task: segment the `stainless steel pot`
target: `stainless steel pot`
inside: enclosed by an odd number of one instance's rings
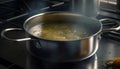
[[[72,3],[71,7],[72,5],[72,11],[75,12],[79,13],[85,16],[94,17],[95,17],[99,14],[100,10],[99,12],[100,6],[100,0],[71,0]]]
[[[41,59],[43,59],[49,61],[61,62],[62,61],[78,61],[86,59],[90,57],[95,54],[98,48],[99,42],[99,36],[103,30],[102,31],[102,26],[101,22],[96,19],[95,19],[88,17],[83,16],[79,14],[64,12],[49,12],[47,13],[42,13],[35,15],[31,17],[26,20],[23,26],[25,31],[28,33],[29,37],[30,38],[15,39],[11,39],[5,36],[4,34],[9,31],[17,30],[21,30],[22,29],[14,28],[9,28],[2,31],[1,36],[9,40],[16,41],[25,41],[30,40],[27,46],[28,51],[33,55]],[[64,20],[70,21],[73,20],[73,22],[76,21],[76,16],[78,19],[79,27],[81,27],[86,30],[89,36],[85,37],[81,39],[71,40],[62,40],[64,41],[45,39],[41,37],[37,37],[33,34],[28,30],[30,29],[34,26],[44,21],[49,21],[47,20],[54,21],[59,20],[57,21]],[[118,30],[120,29],[120,27],[116,27],[118,28],[107,29],[107,31]],[[100,20],[103,21],[105,20]]]

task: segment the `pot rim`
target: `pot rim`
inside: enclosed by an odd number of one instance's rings
[[[102,23],[98,20],[96,18],[88,17],[77,13],[67,12],[65,12],[61,11],[63,12],[59,11],[53,11],[51,12],[46,12],[37,14],[30,17],[24,21],[23,27],[26,32],[30,35],[38,39],[40,39],[50,41],[57,41],[61,42],[66,41],[77,41],[81,40],[88,39],[91,37],[93,37],[101,33],[103,28]],[[94,20],[100,24],[100,26],[99,30],[95,33],[91,35],[84,38],[79,39],[65,40],[52,40],[48,39],[35,36],[27,31],[25,27],[25,24],[29,22],[28,21],[38,16],[46,14],[51,14],[52,13],[68,13],[69,14],[70,13],[71,15],[75,15],[84,17],[89,19]]]

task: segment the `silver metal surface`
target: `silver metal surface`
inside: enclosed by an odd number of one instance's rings
[[[99,40],[98,35],[101,31],[102,27],[101,23],[96,19],[94,19],[77,14],[73,13],[63,12],[50,12],[46,13],[42,13],[35,15],[31,17],[26,20],[23,26],[24,26],[25,31],[32,35],[33,36],[37,38],[36,41],[30,41],[30,42],[27,48],[28,50],[32,55],[37,57],[38,58],[43,59],[48,61],[57,62],[62,62],[83,60],[88,58],[94,55],[98,48],[98,46]],[[79,27],[81,27],[86,30],[89,36],[82,39],[72,40],[62,40],[64,41],[45,39],[41,37],[34,36],[34,33],[32,33],[28,30],[30,29],[34,26],[37,25],[42,22],[46,20],[47,21],[61,20],[61,16],[62,17],[65,16],[63,17],[69,20],[76,21],[80,22],[79,23]],[[75,19],[76,17],[80,19],[79,20]]]
[[[43,59],[48,61],[57,62],[63,62],[74,61],[78,61],[78,60],[80,61],[88,58],[92,56],[97,52],[99,41],[99,34],[103,32],[101,32],[102,30],[102,24],[100,23],[105,20],[107,19],[100,20],[101,22],[99,22],[98,20],[82,16],[82,15],[70,13],[54,12],[50,12],[48,13],[43,13],[35,15],[31,17],[26,20],[23,26],[25,31],[35,38],[35,40],[31,41],[30,42],[27,48],[30,53],[34,56],[35,56],[40,59]],[[29,32],[29,29],[34,26],[40,23],[44,20],[56,20],[54,19],[58,17],[58,20],[63,16],[69,17],[67,16],[71,17],[73,19],[72,17],[79,17],[79,21],[80,25],[79,26],[85,29],[87,32],[89,36],[82,39],[73,40],[63,41],[55,40],[43,39],[42,37],[38,37],[34,36],[34,33]],[[4,34],[5,32],[13,30],[21,30],[17,28],[10,28],[8,29],[4,29],[6,30],[2,31],[2,36],[10,40],[13,40],[9,38],[7,38]],[[12,39],[15,41],[20,41],[33,40],[30,38],[25,38],[21,39]],[[114,30],[119,29],[119,26],[118,28],[114,28]],[[110,30],[111,32],[111,29]]]
[[[73,12],[76,12],[86,16],[92,17],[96,17],[99,13],[100,4],[100,0],[71,0],[72,4],[71,5],[72,7],[71,8]]]
[[[39,59],[46,60],[44,61],[57,62],[71,62],[84,60],[91,57],[92,56],[96,53],[98,49],[99,39],[97,37],[99,36],[95,36],[87,39],[75,41],[70,41],[64,42],[66,41],[62,42],[50,41],[41,40],[35,41],[31,41],[27,43],[27,49],[30,54],[38,58]],[[37,42],[40,41],[40,44]]]
[[[116,31],[120,30],[120,23],[118,20],[116,20],[109,18],[102,18],[104,19],[100,19],[99,21],[104,22],[105,21],[109,21],[119,24],[119,26],[115,27],[116,28],[112,28],[104,29],[104,27],[102,31],[104,32],[104,31],[108,32],[112,31]]]
[[[40,24],[44,21],[50,20],[53,21],[58,20],[63,21],[61,20],[65,21],[65,20],[61,17],[63,17],[67,19],[66,21],[67,21],[71,21],[79,23],[79,27],[81,27],[81,29],[85,30],[87,32],[88,36],[82,39],[88,38],[94,36],[98,34],[102,31],[102,23],[97,20],[96,18],[92,18],[81,15],[76,13],[64,12],[56,11],[52,11],[54,12],[49,12],[37,14],[28,18],[25,22],[23,26],[24,30],[28,33],[37,38],[43,39],[45,38],[34,36],[34,34],[29,31],[33,26]],[[44,39],[47,40],[49,39]],[[77,40],[79,40],[78,38]],[[69,39],[68,41],[70,41]]]
[[[95,54],[96,50],[97,52],[98,47],[99,39],[98,37],[100,32],[101,32],[102,28],[102,26],[100,22],[96,19],[91,18],[80,15],[79,14],[63,12],[51,12],[47,13],[43,13],[35,15],[31,17],[26,20],[23,26],[25,31],[35,38],[37,40],[30,41],[30,46],[29,44],[28,51],[31,52],[39,58],[44,58],[46,60],[55,62],[58,61],[56,62],[67,61],[72,61],[83,60],[88,58]],[[34,26],[40,23],[44,20],[48,21],[49,20],[53,20],[51,21],[57,20],[61,20],[61,18],[62,16],[63,17],[73,22],[74,22],[78,21],[77,22],[79,26],[82,29],[86,31],[88,36],[84,38],[80,39],[70,40],[64,40],[66,41],[62,40],[63,41],[55,40],[45,39],[41,37],[34,36],[34,33],[29,32],[30,29]],[[7,38],[4,34],[4,33],[12,30],[19,30],[21,29],[13,28],[8,28],[10,29],[6,29],[2,31],[2,36],[10,40],[13,40],[9,38]],[[20,41],[31,40],[31,38],[25,38],[21,39],[13,39],[15,41]],[[62,19],[64,22],[65,20],[63,18]],[[32,42],[33,45],[31,45]],[[41,46],[38,46],[39,45]]]
[[[19,31],[23,29],[19,28],[6,28],[8,29],[4,29],[1,33],[1,36],[8,40],[15,41],[23,41],[32,40],[34,40],[29,37],[30,38],[22,38],[16,39],[18,38],[12,38],[8,36],[4,35],[8,32],[11,31]]]

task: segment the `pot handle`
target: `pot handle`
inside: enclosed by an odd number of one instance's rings
[[[119,26],[118,26],[114,28],[103,29],[102,31],[105,32],[116,31],[120,30],[120,25],[119,24],[120,22],[116,20],[109,18],[106,18],[98,20],[101,22],[109,20],[110,21],[117,23]]]
[[[33,39],[29,37],[25,38],[21,38],[17,39],[18,38],[14,39],[16,38],[11,38],[5,35],[5,33],[12,31],[19,31],[23,29],[20,28],[6,28],[8,29],[4,29],[1,33],[1,36],[6,39],[8,40],[15,41],[24,41],[33,40]]]

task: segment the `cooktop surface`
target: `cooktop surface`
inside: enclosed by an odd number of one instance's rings
[[[113,40],[110,39],[102,36],[99,44],[99,48],[95,55],[88,59],[82,61],[70,62],[58,63],[50,62],[35,58],[36,57],[31,56],[28,52],[26,48],[27,44],[28,41],[18,42],[16,42],[9,40],[6,39],[1,37],[0,40],[0,65],[1,69],[8,69],[6,68],[11,69],[69,69],[67,68],[72,69],[80,69],[78,68],[87,69],[105,69],[105,68],[104,64],[106,60],[112,59],[118,57],[120,57],[119,51],[120,49],[120,45],[119,41]],[[8,35],[6,35],[13,38],[16,37],[20,38],[22,37],[26,37],[24,32],[20,32],[21,31],[17,32],[15,30],[14,32],[8,32]],[[17,25],[15,24],[11,24],[15,22],[10,22],[12,23],[5,24],[5,25],[1,27],[1,31],[7,28],[20,27],[21,29],[22,25],[21,23],[18,23]],[[17,33],[17,36],[16,34]],[[19,33],[19,36],[18,34]]]
[[[62,62],[58,63],[46,61],[39,59],[36,58],[32,56],[28,52],[26,46],[27,48],[27,42],[30,42],[28,41],[17,42],[9,40],[8,40],[0,36],[0,69],[106,69],[106,67],[104,65],[106,60],[112,59],[118,57],[120,57],[119,51],[120,49],[120,34],[118,33],[108,32],[110,33],[105,33],[101,35],[101,39],[99,42],[99,47],[97,52],[91,57],[87,59],[82,61],[68,62]],[[48,6],[49,5],[58,6],[61,5],[63,6],[57,7],[56,11],[59,8],[61,11],[61,8],[65,8],[64,2],[59,2],[61,3],[55,2],[54,3],[56,4],[51,3],[49,4],[48,3],[46,7],[42,6],[43,8],[40,10],[39,11],[35,9],[34,13],[28,12],[25,11],[27,10],[31,11],[31,10],[28,3],[27,5],[26,2],[22,2],[22,4],[16,8],[15,7],[14,4],[16,4],[16,1],[14,0],[13,0],[4,1],[8,4],[2,4],[2,2],[0,2],[0,9],[4,9],[1,14],[0,21],[0,34],[1,32],[1,31],[7,28],[23,28],[23,24],[25,20],[29,17],[34,14],[36,14],[39,12],[44,12],[44,10],[48,9]],[[104,9],[101,13],[98,19],[105,18],[110,18],[114,19],[119,20],[119,14],[112,10],[112,11],[108,9]],[[7,34],[5,35],[11,38],[19,38],[26,37],[25,32],[23,31],[14,31],[12,32],[5,33]],[[110,27],[117,24],[111,23],[109,23]],[[50,8],[54,9],[52,8],[54,7],[50,6],[49,7]],[[12,1],[12,3],[11,3],[7,1]],[[5,14],[6,12],[10,14]],[[21,6],[24,7],[21,9]],[[10,9],[8,8],[12,8],[13,9]],[[48,10],[52,11],[51,9]],[[20,0],[18,0],[19,3]],[[23,5],[24,3],[25,5],[25,6]],[[68,6],[65,7],[68,8]],[[49,0],[44,0],[47,1]],[[38,6],[37,9],[39,8]],[[2,14],[4,13],[5,15]],[[35,3],[34,5],[36,5]],[[6,7],[3,7],[4,6]],[[108,13],[109,12],[111,13]]]

